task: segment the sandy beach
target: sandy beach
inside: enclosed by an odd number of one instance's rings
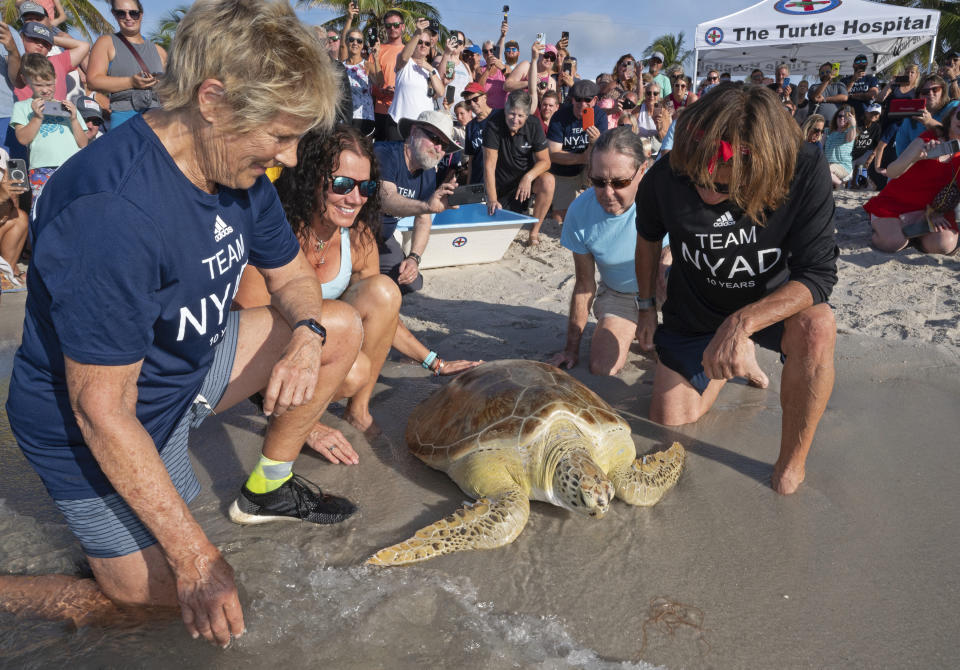
[[[779,361],[764,350],[759,359],[772,381],[768,391],[728,383],[711,413],[697,424],[669,430],[647,421],[653,361],[635,352],[616,378],[592,377],[582,362],[572,373],[613,405],[630,422],[639,453],[662,449],[676,438],[689,450],[686,468],[676,487],[654,508],[642,509],[615,502],[601,521],[535,502],[527,528],[513,544],[500,550],[453,555],[407,568],[377,569],[362,565],[368,555],[452,511],[466,498],[453,483],[409,456],[402,438],[410,410],[444,382],[401,359],[388,361],[371,408],[384,433],[369,442],[332,413],[327,419],[350,438],[362,459],[358,467],[333,466],[305,453],[296,471],[357,502],[361,513],[339,526],[273,525],[245,529],[229,523],[224,512],[256,458],[266,422],[248,403],[207,421],[190,439],[203,493],[190,507],[238,573],[248,633],[224,652],[190,640],[178,622],[125,631],[71,630],[63,624],[24,622],[0,613],[0,667],[45,668],[69,662],[78,667],[260,667],[269,662],[336,668],[879,668],[954,668],[960,639],[955,609],[960,587],[955,555],[960,548],[960,462],[956,457],[960,431],[960,260],[905,251],[891,256],[870,249],[870,225],[861,206],[869,194],[842,191],[836,194],[840,279],[831,299],[839,326],[836,385],[809,458],[806,482],[795,496],[779,497],[768,486],[779,445]],[[405,298],[402,319],[427,345],[448,359],[545,358],[563,346],[573,271],[571,255],[559,245],[559,227],[547,222],[537,250],[523,248],[524,231],[499,263],[427,270],[423,292]],[[17,448],[0,411],[0,571],[7,573],[83,572],[82,555]],[[0,395],[4,398],[23,308],[24,294],[12,294],[0,304]]]

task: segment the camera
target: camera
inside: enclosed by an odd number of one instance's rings
[[[861,166],[857,170],[856,176],[854,182],[857,188],[863,189],[867,188],[869,184],[868,180],[867,171],[866,167]]]
[[[366,45],[370,47],[379,42],[379,36],[376,28],[371,26],[367,28],[366,35]]]

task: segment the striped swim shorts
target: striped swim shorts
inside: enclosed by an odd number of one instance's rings
[[[135,553],[158,542],[118,493],[111,493],[102,497],[54,501],[65,518],[70,529],[80,542],[86,555],[97,558],[112,558]],[[200,486],[187,453],[189,429],[198,427],[220,401],[229,383],[237,346],[239,319],[239,312],[231,311],[228,317],[225,337],[216,348],[213,361],[197,396],[178,423],[160,451],[160,456],[180,496],[188,503],[200,493]]]

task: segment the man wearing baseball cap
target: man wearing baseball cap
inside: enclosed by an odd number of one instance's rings
[[[467,124],[465,131],[465,141],[464,152],[469,158],[469,183],[474,184],[483,183],[483,134],[492,110],[487,101],[487,94],[484,90],[484,86],[477,82],[471,82],[466,87],[461,95],[469,108],[474,114],[474,118]]]
[[[63,101],[67,93],[66,77],[68,73],[77,68],[89,52],[90,46],[88,42],[76,39],[65,32],[56,31],[56,29],[39,22],[27,21],[20,30],[24,53],[38,53],[48,58],[53,66],[56,73],[54,99]],[[14,93],[18,101],[33,98],[33,92],[20,75],[18,76]],[[65,50],[53,56],[49,55],[51,49],[55,44]]]
[[[877,77],[867,73],[868,59],[865,54],[859,54],[853,59],[853,74],[842,80],[848,90],[848,102],[856,111],[858,126],[862,126],[865,120],[864,114],[867,106],[879,96],[879,83]]]
[[[653,77],[655,82],[659,84],[661,91],[661,100],[665,100],[672,92],[672,86],[669,78],[661,72],[665,59],[664,54],[659,51],[655,51],[647,58],[648,70]]]
[[[77,99],[77,110],[80,114],[86,126],[86,135],[89,142],[103,135],[103,130],[104,122],[102,108],[93,98],[82,96]]]
[[[18,7],[19,17],[22,24],[30,21],[42,23],[50,27],[55,27],[65,22],[66,17],[58,3],[50,0],[49,4],[52,11],[50,11],[40,3],[27,0],[28,1],[19,3]]]
[[[864,114],[865,118],[863,124],[858,123],[858,133],[855,139],[851,153],[854,176],[852,180],[854,187],[864,188],[866,184],[858,176],[858,169],[862,167],[870,168],[873,164],[881,136],[881,126],[879,122],[882,109],[878,103],[872,102],[865,109]]]
[[[405,140],[401,142],[378,142],[373,145],[381,171],[382,217],[379,246],[381,273],[390,276],[400,287],[402,294],[421,289],[423,282],[419,269],[420,261],[428,242],[432,220],[430,215],[442,212],[447,208],[447,198],[457,185],[452,177],[438,187],[436,183],[436,168],[445,153],[458,151],[462,148],[455,142],[452,118],[445,112],[429,110],[422,112],[416,119],[400,118],[398,125],[399,131]],[[393,236],[400,217],[415,216],[410,252],[406,256]]]

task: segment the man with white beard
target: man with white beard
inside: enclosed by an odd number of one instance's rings
[[[452,173],[448,180],[438,186],[436,182],[436,166],[447,152],[455,152],[463,149],[454,140],[453,124],[450,115],[437,111],[425,111],[416,119],[401,118],[398,125],[401,135],[406,139],[402,142],[376,142],[374,148],[381,169],[382,219],[379,244],[380,271],[395,280],[404,294],[419,290],[423,283],[419,270],[419,265],[428,241],[432,215],[447,209],[447,199],[457,185]],[[407,216],[415,216],[410,252],[405,256],[399,244],[393,237],[398,219]]]

